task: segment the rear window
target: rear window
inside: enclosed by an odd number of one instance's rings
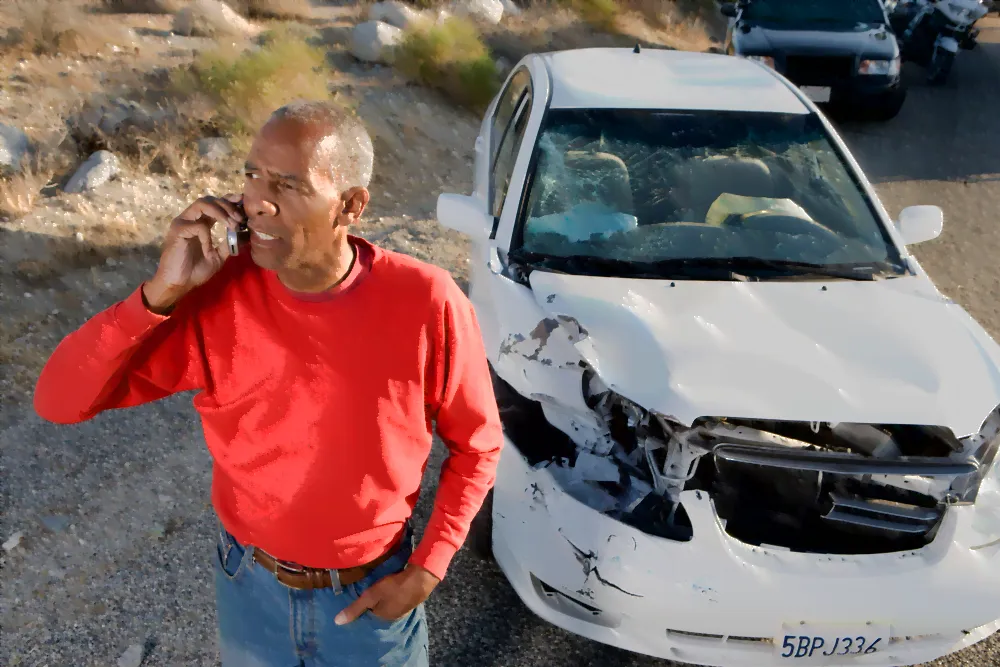
[[[743,17],[746,21],[773,24],[826,24],[832,26],[853,26],[859,24],[878,24],[886,22],[879,0],[750,0],[743,12]]]

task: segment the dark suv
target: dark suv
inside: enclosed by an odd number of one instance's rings
[[[880,120],[887,120],[897,116],[907,95],[900,78],[900,50],[881,0],[742,0],[723,4],[720,12],[729,19],[725,47],[728,54],[756,59],[772,67],[793,82],[814,102],[835,108],[866,111],[868,116]]]

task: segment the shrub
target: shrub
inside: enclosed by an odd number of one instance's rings
[[[293,36],[290,28],[283,27],[269,34],[260,48],[243,50],[235,46],[219,46],[214,50],[200,53],[190,67],[176,72],[172,77],[171,87],[174,93],[182,97],[204,97],[213,105],[214,115],[210,122],[214,129],[236,135],[252,134],[265,122],[273,110],[295,99],[328,99],[330,94],[327,84],[329,75],[324,52]]]
[[[573,10],[587,23],[596,29],[604,31],[615,31],[619,14],[619,7],[615,0],[559,0],[562,4]]]
[[[11,30],[4,42],[5,48],[18,48],[33,54],[76,53],[96,53],[106,46],[109,39],[114,39],[109,35],[105,35],[74,6],[65,6],[53,0],[16,0],[12,5],[19,25]]]
[[[312,13],[312,7],[309,0],[229,0],[230,6],[245,16],[252,18],[268,18],[289,19],[310,17]]]
[[[478,30],[471,22],[460,18],[450,18],[440,23],[422,22],[408,29],[394,53],[394,65],[405,75],[441,91],[461,105],[476,111],[483,110],[495,94],[501,81],[489,51],[481,39]]]

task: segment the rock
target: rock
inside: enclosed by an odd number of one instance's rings
[[[200,156],[211,162],[216,162],[228,156],[232,153],[232,148],[228,139],[215,137],[217,138],[205,138],[198,140],[198,151]]]
[[[498,24],[502,18],[504,10],[504,6],[501,0],[456,0],[452,9],[453,13],[459,16],[466,16],[492,24]]]
[[[172,27],[174,33],[185,36],[215,37],[220,36],[231,36],[252,37],[259,34],[260,29],[245,19],[228,5],[220,0],[193,0],[190,5],[186,6],[174,16]]]
[[[514,16],[520,15],[522,12],[521,8],[511,0],[501,0],[504,14]]]
[[[405,29],[415,22],[420,20],[422,16],[421,12],[396,0],[389,0],[382,2],[378,2],[371,6],[368,13],[368,19],[374,21],[381,21],[402,29]]]
[[[390,63],[392,59],[392,48],[402,40],[404,30],[381,21],[368,21],[359,24],[353,29],[351,43],[351,53],[360,60],[371,62]]]
[[[101,150],[94,153],[80,166],[64,187],[64,191],[68,193],[79,193],[84,191],[96,189],[118,174],[120,170],[119,162],[115,155],[105,150]]]
[[[143,647],[138,644],[132,644],[120,657],[117,662],[117,667],[140,667],[143,657]]]
[[[22,531],[17,531],[8,538],[2,545],[5,552],[10,552],[19,545],[23,535]]]
[[[168,124],[174,120],[174,115],[169,109],[157,108],[151,111],[138,102],[123,99],[109,100],[105,99],[90,103],[80,112],[67,121],[74,138],[86,141],[123,133],[130,129],[135,129],[147,133],[152,132],[156,127]]]
[[[22,161],[29,151],[31,140],[19,129],[0,122],[0,170],[20,171],[22,167]]]

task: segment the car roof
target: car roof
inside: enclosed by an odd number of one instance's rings
[[[551,78],[550,108],[624,108],[782,112],[787,113],[807,113],[811,111],[788,85],[767,67],[740,57],[711,53],[691,52],[658,48],[640,48],[639,53],[630,48],[582,48],[541,54]]]

